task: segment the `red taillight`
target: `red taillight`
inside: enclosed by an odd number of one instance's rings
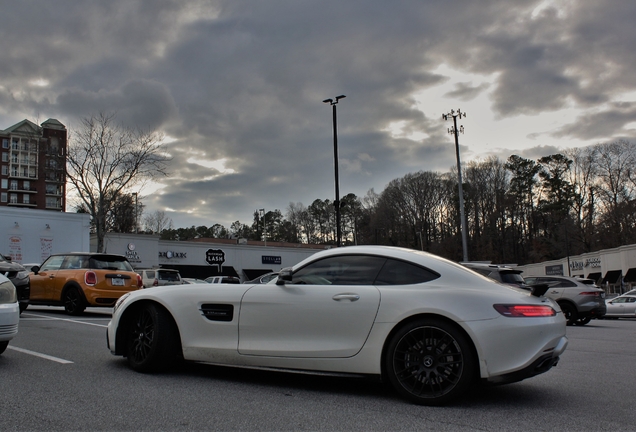
[[[599,291],[596,291],[592,292],[583,292],[579,293],[579,295],[588,296],[596,296],[596,297],[600,296],[600,292]]]
[[[159,279],[155,278],[153,284],[153,286],[158,286],[158,280]]]
[[[141,275],[137,274],[136,277],[137,275],[137,287],[141,288],[143,285],[143,281]]]
[[[538,305],[517,305],[495,304],[494,308],[501,314],[508,317],[547,317],[556,315],[556,311],[550,306]]]
[[[85,271],[85,284],[91,286],[93,286],[97,284],[97,277],[95,272],[91,271],[87,271],[86,273]]]

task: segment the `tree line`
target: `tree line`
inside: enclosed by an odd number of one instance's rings
[[[467,222],[468,255],[471,260],[524,264],[560,258],[636,242],[636,146],[625,139],[586,147],[570,149],[534,160],[512,155],[505,161],[495,157],[465,163],[462,167],[464,205]],[[300,202],[290,203],[284,215],[278,208],[262,214],[255,210],[250,225],[236,221],[227,228],[219,224],[176,229],[163,210],[144,215],[143,199],[129,190],[141,182],[168,175],[167,166],[169,159],[163,151],[162,136],[149,132],[130,129],[114,123],[114,115],[101,114],[84,120],[68,149],[67,177],[81,199],[75,210],[91,214],[92,229],[98,236],[98,251],[106,232],[134,232],[160,235],[162,239],[184,241],[199,238],[244,238],[249,240],[336,245],[335,209],[332,200],[317,199],[307,206]],[[463,259],[456,167],[448,172],[420,171],[392,180],[380,194],[371,189],[363,198],[351,193],[340,199],[341,227],[343,244],[378,244],[399,246],[428,251],[456,261]]]
[[[496,157],[468,162],[462,167],[464,200],[468,231],[468,255],[471,260],[524,264],[560,258],[636,242],[636,146],[628,141],[619,141],[570,150],[533,160],[514,155],[503,161]],[[371,190],[363,198],[351,193],[341,199],[341,210],[343,244],[383,244],[424,250],[458,261],[462,259],[461,226],[456,170],[445,173],[421,171],[391,181],[380,194]],[[317,199],[308,206],[298,203],[290,203],[284,216],[280,210],[269,211],[262,216],[255,212],[251,226],[237,221],[227,228],[217,224],[210,227],[168,228],[160,230],[161,239],[174,240],[233,237],[259,240],[336,245],[335,210],[332,201]]]

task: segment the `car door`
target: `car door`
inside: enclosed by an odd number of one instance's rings
[[[544,277],[540,277],[536,279],[538,284],[548,284],[549,287],[547,293],[546,291],[546,296],[556,300],[560,298],[564,295],[564,289],[566,285],[570,286],[567,281],[558,278]],[[572,283],[571,286],[577,286]]]
[[[292,277],[292,281],[282,285],[272,283],[255,285],[246,292],[241,302],[239,320],[239,353],[246,355],[328,358],[350,357],[359,352],[366,340],[373,324],[380,302],[380,292],[372,283],[386,259],[379,257],[349,255],[345,256],[329,257],[313,262],[295,272]]]
[[[37,274],[30,275],[30,299],[35,301],[40,300],[54,300],[53,295],[55,289],[55,285],[59,282],[56,276],[63,262],[65,257],[61,255],[56,255],[54,256],[50,256],[41,266]]]

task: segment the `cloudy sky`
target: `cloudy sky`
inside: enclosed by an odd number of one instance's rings
[[[315,199],[334,199],[332,111],[322,100],[347,95],[337,106],[341,195],[351,192],[363,197],[371,188],[380,193],[390,180],[421,170],[447,172],[455,163],[454,140],[441,113],[462,109],[468,116],[460,121],[466,131],[460,138],[462,161],[517,154],[533,159],[564,149],[624,138],[632,140],[636,134],[636,3],[632,0],[363,0],[86,0],[0,0],[0,130],[26,119],[40,123],[56,117],[72,131],[81,118],[102,112],[116,112],[121,123],[163,131],[171,158],[170,177],[141,191],[148,211],[164,210],[177,227],[252,222],[252,213],[258,208],[286,210],[291,201],[309,205]]]

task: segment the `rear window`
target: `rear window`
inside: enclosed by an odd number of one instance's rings
[[[103,256],[92,256],[90,259],[89,265],[91,269],[119,270],[122,271],[133,271],[132,267],[129,262],[125,258],[118,256],[113,256],[105,255]]]
[[[501,273],[501,276],[502,282],[510,284],[525,284],[525,282],[522,276],[518,273]]]
[[[158,271],[158,278],[159,280],[170,281],[178,281],[180,280],[178,272],[162,271]]]

